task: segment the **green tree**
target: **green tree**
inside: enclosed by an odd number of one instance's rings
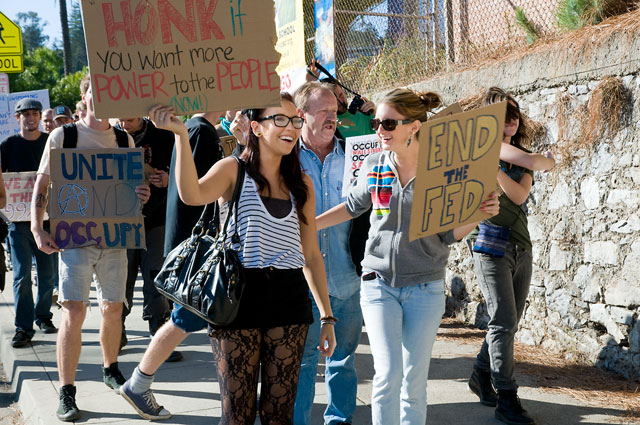
[[[77,72],[63,76],[49,91],[51,105],[65,105],[71,108],[72,111],[75,110],[75,105],[81,98],[80,88],[79,85],[84,75],[88,72],[88,68],[85,67]]]
[[[71,49],[71,57],[72,63],[71,68],[73,72],[79,71],[88,64],[83,24],[82,20],[80,4],[75,1],[72,5],[69,21],[69,33]]]
[[[28,12],[21,12],[17,14],[17,18],[16,20],[22,31],[22,35],[24,52],[26,53],[43,46],[46,41],[50,38],[42,33],[46,22],[41,22],[41,19],[36,12],[30,11]]]
[[[14,92],[30,90],[47,89],[51,90],[57,83],[62,73],[63,68],[62,57],[59,51],[55,51],[46,47],[39,47],[34,50],[26,53],[24,56],[24,72],[9,75],[11,91]]]
[[[64,74],[67,75],[72,72],[71,48],[69,32],[67,9],[66,4],[66,0],[59,0],[59,12],[61,23],[63,46]]]

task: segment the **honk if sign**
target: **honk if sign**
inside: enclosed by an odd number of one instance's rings
[[[141,211],[142,206],[134,188],[145,181],[144,168],[144,149],[135,149],[115,148],[113,149],[51,149],[51,176],[52,186],[49,199],[50,232],[58,247],[64,249],[92,246],[108,249],[137,248],[145,248],[144,220]]]
[[[86,42],[90,68],[94,109],[99,118],[137,117],[146,115],[149,108],[156,104],[171,105],[179,115],[210,111],[279,105],[280,80],[276,71],[281,56],[275,49],[276,38],[273,0],[81,0]]]
[[[470,111],[427,121],[422,126],[419,133],[419,144],[420,148],[411,215],[410,230],[410,241],[490,217],[479,209],[480,205],[497,186],[500,148],[502,140],[506,108],[506,101]]]

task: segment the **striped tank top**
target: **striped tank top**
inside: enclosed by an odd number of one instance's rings
[[[291,195],[292,207],[288,215],[282,218],[275,218],[268,212],[259,194],[255,181],[245,171],[245,176],[241,194],[238,205],[238,232],[241,242],[239,253],[244,268],[262,268],[273,267],[279,269],[296,269],[305,266],[305,261],[301,247],[300,229],[297,212]],[[227,243],[230,243],[231,236],[234,232],[234,218],[232,214],[227,231]],[[237,244],[234,248],[238,248]]]

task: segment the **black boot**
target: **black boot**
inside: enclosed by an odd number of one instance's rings
[[[526,410],[522,408],[519,397],[518,398],[516,390],[498,390],[498,398],[497,407],[495,411],[495,418],[509,425],[535,425],[535,421],[529,416]]]
[[[492,384],[491,373],[488,371],[481,370],[474,367],[473,371],[468,383],[469,389],[480,398],[480,403],[486,406],[495,407],[498,399]]]

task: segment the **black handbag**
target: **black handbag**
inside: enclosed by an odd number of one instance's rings
[[[222,326],[228,325],[236,318],[244,288],[244,269],[237,250],[232,247],[240,244],[240,238],[237,231],[238,222],[237,217],[238,203],[245,175],[244,163],[236,158],[238,162],[238,173],[232,199],[229,204],[229,210],[223,227],[219,232],[219,209],[216,201],[206,206],[200,218],[194,227],[191,236],[171,251],[165,260],[162,268],[155,279],[155,286],[160,293],[175,303],[179,304],[213,325]],[[231,238],[231,243],[227,244],[227,229],[232,212],[235,220],[234,232]]]

